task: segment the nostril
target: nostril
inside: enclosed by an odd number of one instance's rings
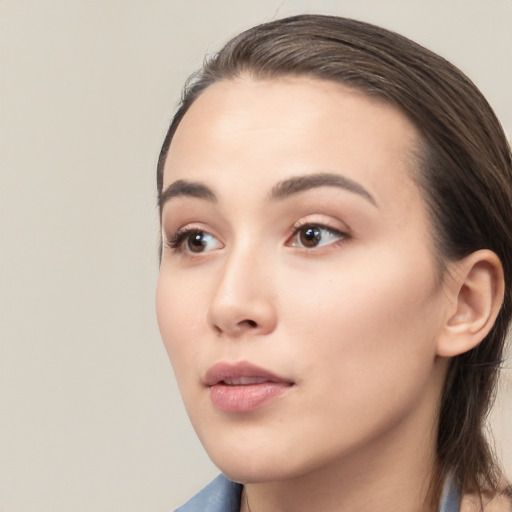
[[[258,323],[257,322],[253,320],[247,319],[248,320],[243,320],[237,323],[234,327],[235,331],[239,331],[241,332],[247,329],[253,329],[258,327]],[[226,330],[230,330],[228,329],[224,329],[223,327],[214,324],[213,327],[216,333],[216,334],[220,335]]]

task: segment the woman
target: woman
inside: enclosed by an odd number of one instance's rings
[[[223,474],[180,511],[403,511],[510,510],[504,481],[481,429],[493,395],[511,311],[512,249],[512,167],[510,149],[495,115],[473,84],[447,61],[397,34],[361,22],[328,16],[298,16],[258,26],[234,38],[191,80],[164,142],[158,166],[158,188],[162,230],[161,268],[157,293],[157,312],[160,329],[191,421],[207,452]]]

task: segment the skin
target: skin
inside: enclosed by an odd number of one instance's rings
[[[425,503],[429,478],[434,468],[436,412],[448,359],[439,355],[448,320],[457,310],[456,294],[439,275],[430,237],[431,230],[423,198],[412,178],[413,156],[420,139],[413,125],[396,108],[334,83],[302,77],[259,81],[246,77],[212,84],[192,105],[173,137],[164,172],[164,191],[181,179],[206,186],[215,197],[194,197],[182,190],[166,199],[162,213],[163,253],[157,291],[157,319],[192,424],[214,463],[229,477],[245,484],[242,510],[261,511],[419,511],[418,503]],[[251,362],[293,383],[280,395],[253,411],[240,413],[223,412],[213,404],[203,378],[210,367],[219,362]],[[318,186],[279,197],[270,197],[278,184],[293,177],[331,173],[358,185],[349,190],[337,185]],[[167,245],[181,228],[208,233],[204,251],[192,252],[185,236],[175,248]],[[298,230],[305,225],[322,227],[320,245],[305,248]]]

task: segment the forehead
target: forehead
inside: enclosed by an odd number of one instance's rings
[[[341,172],[350,178],[365,182],[369,189],[386,185],[409,189],[412,185],[411,170],[415,148],[419,146],[419,135],[413,124],[395,107],[381,100],[337,83],[306,77],[286,77],[269,80],[259,80],[243,77],[219,82],[207,88],[194,102],[178,127],[171,143],[164,171],[164,188],[178,179],[207,181],[214,186],[233,185],[241,181],[259,187],[271,187],[274,181],[304,172]]]

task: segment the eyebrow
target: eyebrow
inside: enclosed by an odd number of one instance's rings
[[[203,199],[213,202],[218,201],[212,190],[204,184],[197,182],[191,182],[180,179],[174,182],[165,189],[161,194],[158,200],[158,204],[161,211],[165,203],[172,198],[182,196]]]
[[[355,181],[342,175],[331,173],[317,173],[315,174],[293,177],[280,182],[273,187],[270,194],[271,199],[282,199],[301,192],[315,188],[324,187],[337,187],[359,195],[367,200],[375,206],[378,206],[374,198],[362,185]]]
[[[290,196],[312,189],[322,187],[336,187],[359,195],[367,200],[372,204],[378,206],[372,195],[360,184],[353,180],[342,175],[331,173],[315,173],[315,174],[292,177],[277,183],[272,189],[270,193],[270,199],[275,200],[285,199]],[[213,202],[217,202],[217,198],[213,191],[203,183],[197,182],[191,182],[180,179],[168,186],[161,194],[158,201],[160,210],[161,211],[165,203],[172,198],[177,197],[189,197],[203,199]]]

